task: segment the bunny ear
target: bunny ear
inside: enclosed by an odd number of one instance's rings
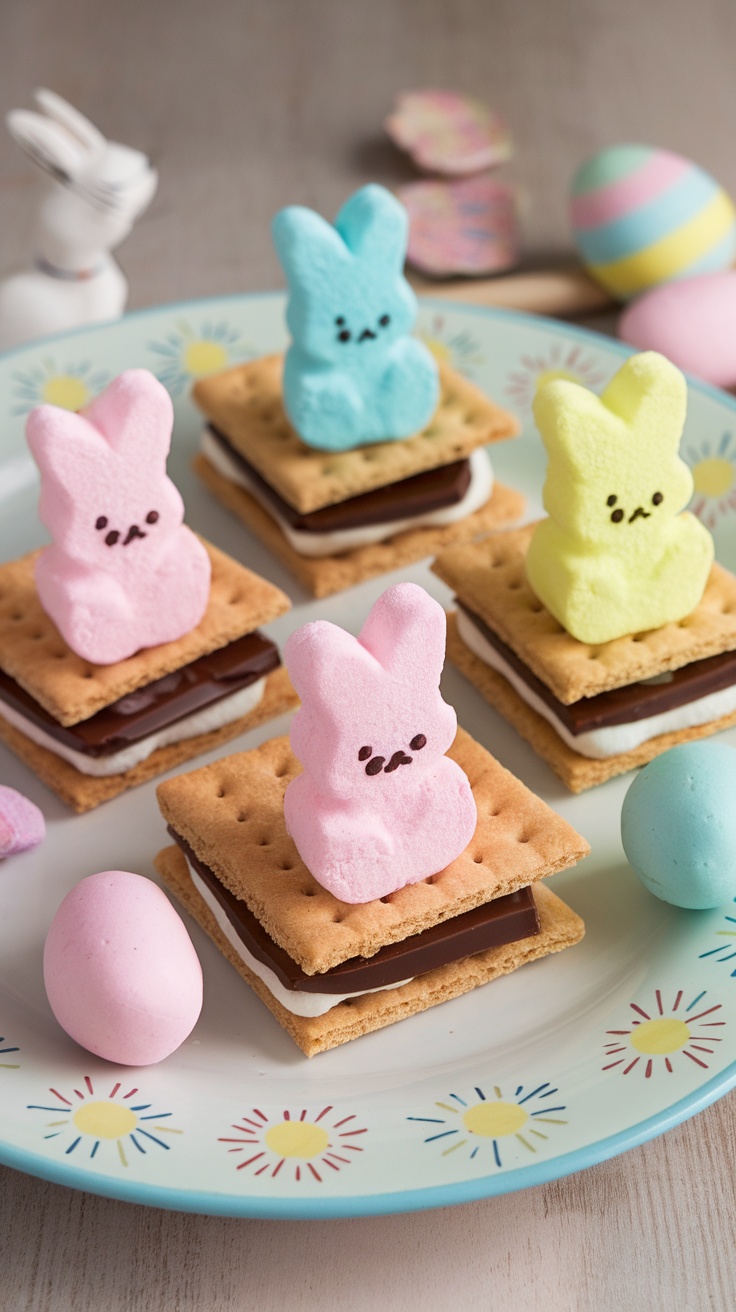
[[[674,364],[658,353],[651,351],[635,355],[628,359],[604,391],[601,399],[605,406],[649,442],[662,446],[666,449],[678,448],[685,421],[687,401],[687,389],[684,377]]]
[[[114,379],[100,396],[96,398],[84,412],[85,417],[103,436],[109,445],[132,463],[148,466],[164,464],[170,447],[173,422],[173,408],[170,396],[161,383],[146,369],[126,370]]]
[[[65,182],[75,178],[82,169],[85,159],[85,153],[79,143],[73,139],[65,129],[48,119],[32,111],[13,110],[6,116],[6,123],[10,133],[31,158],[60,181]]]
[[[389,266],[399,271],[403,268],[408,240],[408,214],[401,204],[387,189],[375,184],[370,184],[360,189],[351,196],[340,211],[335,222],[335,227],[350,251],[363,261]]]
[[[410,687],[432,684],[438,686],[444,663],[446,636],[446,619],[443,609],[423,588],[411,583],[402,583],[386,590],[374,605],[359,635],[359,642],[380,664],[385,670]]]
[[[51,405],[41,405],[32,410],[26,422],[26,438],[42,477],[42,500],[48,497],[55,498],[61,489],[70,505],[74,502],[87,481],[87,473],[101,468],[106,457],[106,447],[100,435],[83,416]]]
[[[280,211],[275,215],[272,225],[272,234],[277,253],[289,283],[293,285],[319,287],[335,268],[347,264],[348,253],[342,239],[333,227],[314,211],[302,206],[291,206]]]
[[[38,106],[47,116],[69,132],[86,150],[98,153],[106,146],[105,137],[89,120],[59,95],[45,88],[39,88],[34,93],[34,98]]]
[[[351,674],[364,675],[373,664],[371,658],[354,636],[328,621],[315,621],[303,625],[290,636],[284,647],[284,661],[295,688],[305,706],[314,709],[316,705],[332,706],[336,701],[354,701],[356,696],[363,694],[353,686]]]

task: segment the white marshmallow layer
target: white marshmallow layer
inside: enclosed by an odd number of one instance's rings
[[[493,488],[493,470],[487,453],[484,448],[476,449],[469,457],[471,478],[464,497],[453,505],[420,515],[400,520],[324,533],[295,530],[278,512],[271,501],[224,448],[206,426],[201,435],[201,452],[220,475],[247,491],[275,521],[293,549],[304,557],[322,557],[381,541],[412,528],[423,527],[442,527],[459,521],[481,508],[490,498]]]
[[[269,991],[284,1008],[295,1015],[303,1017],[317,1017],[323,1015],[345,999],[397,988],[410,981],[406,979],[379,989],[362,989],[358,993],[328,994],[305,992],[287,989],[273,971],[249,952],[236,932],[223,907],[189,862],[187,861],[188,870],[193,884],[213,915],[219,927],[241,960],[265,985]]]
[[[710,694],[671,710],[625,724],[601,728],[573,735],[552,710],[529,686],[504,659],[460,608],[457,612],[457,628],[462,641],[478,658],[502,675],[524,701],[550,724],[561,739],[575,752],[590,759],[606,759],[631,751],[653,738],[665,733],[700,726],[736,711],[736,685]]]
[[[125,772],[144,761],[157,749],[218,729],[251,712],[262,701],[265,685],[265,677],[175,722],[115,753],[102,757],[93,757],[78,751],[59,741],[4,702],[0,702],[0,715],[32,741],[73,765],[81,774],[97,777],[107,777]]]

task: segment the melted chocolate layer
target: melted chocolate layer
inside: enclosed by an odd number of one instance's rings
[[[524,888],[434,926],[401,942],[388,945],[369,958],[355,957],[322,974],[307,975],[282,947],[276,944],[244,902],[233,895],[218,879],[211,869],[202,863],[185,840],[168,825],[169,833],[225,911],[238,936],[251,954],[274,972],[285,987],[293,991],[333,994],[357,993],[388,986],[424,973],[436,967],[488,949],[533,936],[539,932],[540,924],[531,888]]]
[[[572,735],[578,735],[592,730],[632,723],[674,709],[736,684],[736,652],[727,652],[692,663],[679,669],[657,677],[658,681],[638,682],[568,704],[561,703],[549,689],[476,613],[456,598],[456,603],[504,660],[550,708]]]
[[[233,445],[221,431],[209,424],[209,431],[231,459],[242,468],[245,475],[264,495],[279,514],[293,529],[304,532],[324,533],[385,523],[414,517],[457,504],[466,495],[471,479],[470,465],[467,459],[430,470],[303,515],[289,505]]]
[[[0,670],[0,705],[5,702],[53,738],[79,752],[94,758],[109,756],[167,726],[246,687],[279,666],[280,660],[278,649],[272,641],[256,631],[241,638],[125,696],[86,720],[67,727],[62,726],[14,680]]]

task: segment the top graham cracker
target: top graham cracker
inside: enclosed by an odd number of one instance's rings
[[[284,823],[283,798],[287,785],[301,770],[286,737],[274,739],[249,752],[232,755],[213,764],[163,782],[156,792],[165,819],[233,894],[244,901],[270,935],[309,974],[318,974],[356,956],[370,957],[385,946],[571,866],[588,853],[589,845],[579,834],[463,731],[459,730],[449,754],[467,773],[478,809],[477,831],[465,851],[440,873],[379,900],[353,905],[341,901],[317,882],[302,861]]]
[[[720,653],[736,649],[736,576],[714,563],[700,604],[686,618],[653,630],[632,634],[596,646],[583,643],[568,634],[537,598],[526,578],[524,560],[535,524],[492,535],[478,543],[450,547],[437,558],[431,569],[472,609],[552,692],[564,705],[652,677]]]
[[[206,416],[258,472],[297,512],[307,513],[464,458],[481,446],[517,435],[519,428],[517,420],[449,366],[439,363],[441,394],[438,408],[428,425],[418,434],[392,442],[378,443],[342,452],[319,451],[305,444],[291,425],[283,408],[281,387],[283,356],[273,355],[239,365],[223,373],[198,381],[192,395]]]
[[[39,552],[33,552],[17,560],[0,565],[0,668],[23,688],[62,725],[69,726],[85,720],[122,697],[244,636],[288,610],[291,603],[285,593],[205,541],[212,568],[209,605],[199,625],[180,639],[141,650],[125,660],[104,666],[85,661],[68,647],[51,618],[43,610],[35,587],[34,568]]]

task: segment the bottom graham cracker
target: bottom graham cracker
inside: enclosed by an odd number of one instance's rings
[[[570,947],[583,938],[584,922],[549,889],[538,883],[534,890],[541,926],[539,934],[498,948],[493,948],[434,969],[397,988],[363,995],[339,1003],[322,1016],[311,1018],[295,1016],[282,1006],[263,983],[238,956],[190,879],[186,860],[179,847],[171,846],[159,852],[155,859],[156,869],[166,885],[261,999],[308,1058],[361,1036],[385,1027],[470,991],[526,964]]]
[[[0,708],[0,740],[34,772],[67,805],[78,813],[83,813],[195,757],[206,753],[218,746],[298,705],[298,699],[283,665],[267,675],[262,699],[251,712],[220,728],[155,750],[148,758],[126,772],[106,777],[86,776],[69,762],[34,742],[4,719]]]
[[[424,527],[409,529],[383,541],[356,548],[333,556],[311,558],[300,555],[292,547],[276,522],[249,493],[218,473],[204,455],[198,454],[193,463],[194,471],[209,490],[259,538],[315,598],[322,598],[353,586],[361,582],[435,555],[447,546],[476,538],[517,521],[524,512],[524,499],[521,494],[497,482],[486,505],[457,523],[441,527]]]
[[[448,615],[447,657],[486,699],[519,733],[548,764],[571,792],[580,793],[645,764],[677,744],[704,738],[736,725],[736,712],[700,726],[670,732],[656,736],[633,750],[605,759],[592,759],[575,752],[560,738],[548,721],[529,706],[503,676],[480,659],[467,647],[458,634],[455,612]]]

